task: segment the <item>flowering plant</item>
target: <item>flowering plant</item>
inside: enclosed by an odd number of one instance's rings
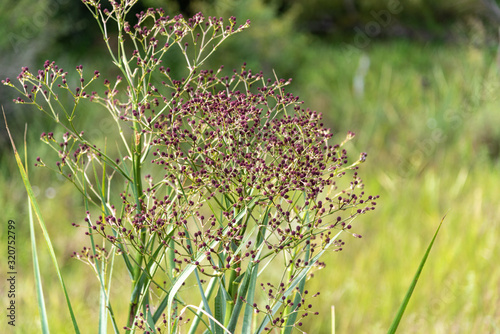
[[[85,228],[90,244],[72,255],[92,267],[101,285],[101,331],[106,332],[106,320],[110,319],[115,332],[120,331],[109,296],[115,258],[121,258],[131,278],[131,291],[126,332],[141,331],[176,334],[186,325],[193,334],[202,323],[210,333],[234,333],[240,324],[239,333],[270,332],[277,328],[284,334],[302,325],[302,319],[311,313],[305,284],[313,269],[325,266],[319,260],[327,249],[342,250],[342,233],[361,238],[350,231],[355,217],[374,209],[376,197],[365,195],[357,169],[366,158],[365,152],[352,161],[343,145],[355,135],[350,132],[341,144],[331,144],[332,134],[323,126],[320,113],[304,108],[298,98],[285,89],[291,80],[268,79],[244,66],[225,76],[223,66],[216,70],[204,69],[204,63],[224,40],[248,27],[249,22],[237,26],[234,16],[226,23],[221,19],[198,14],[187,20],[181,16],[169,17],[159,8],[137,14],[136,24],[125,19],[137,0],[110,1],[111,9],[104,9],[99,1],[82,0],[98,22],[113,63],[121,73],[115,80],[104,80],[104,93],[90,90],[100,81],[100,72],[85,73],[82,65],[75,67],[79,80],[75,88],[69,81],[68,73],[49,60],[36,74],[24,67],[18,78],[20,88],[6,78],[3,83],[18,90],[21,95],[14,102],[34,105],[49,116],[64,131],[43,133],[40,139],[56,150],[59,157],[54,166],[37,157],[37,166],[51,168],[76,186],[88,208],[83,222],[72,225]],[[96,103],[109,112],[115,125],[116,152],[87,135],[76,126],[77,110],[84,100]],[[178,48],[186,63],[185,77],[176,77],[167,65],[167,53]],[[117,47],[113,47],[110,24],[118,26]],[[70,108],[62,102],[63,94],[74,102]],[[73,316],[74,332],[79,332],[77,322]]]

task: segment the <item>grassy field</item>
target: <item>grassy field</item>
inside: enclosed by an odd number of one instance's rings
[[[400,333],[500,333],[500,267],[494,264],[499,253],[500,208],[497,187],[500,183],[499,155],[500,151],[500,116],[497,96],[500,81],[496,59],[496,48],[481,48],[470,45],[453,46],[412,44],[404,41],[371,44],[370,49],[349,54],[336,45],[327,46],[311,41],[295,73],[291,91],[297,92],[310,108],[323,112],[328,124],[341,139],[349,129],[357,134],[350,151],[368,152],[368,159],[361,169],[368,192],[381,195],[377,210],[358,219],[354,231],[362,235],[362,239],[348,238],[343,252],[328,254],[325,258],[326,268],[317,272],[309,284],[309,291],[322,292],[314,301],[314,308],[321,313],[305,322],[303,330],[308,333],[331,333],[330,308],[336,306],[336,333],[385,333],[395,314],[431,238],[442,217],[446,214],[445,222],[400,326]],[[38,198],[44,213],[83,333],[95,333],[97,329],[98,286],[91,269],[70,258],[71,251],[81,249],[84,239],[70,224],[82,217],[83,210],[71,187],[45,171],[32,174],[32,182],[39,191]],[[11,152],[2,152],[0,183],[1,192],[0,207],[4,222],[13,218],[17,224],[18,270],[17,293],[18,312],[16,333],[36,332],[38,313],[36,305],[31,260],[26,196]],[[49,256],[41,256],[42,272],[52,332],[69,333],[69,317]],[[126,301],[120,291],[128,291],[126,277],[114,281],[115,312],[125,311]],[[29,156],[32,162],[36,156],[43,155],[46,149],[38,144],[36,132],[30,136]],[[16,145],[22,146],[22,131],[15,133]],[[368,61],[370,66],[364,73],[360,68],[361,61]],[[38,232],[40,253],[47,254]],[[1,228],[0,239],[6,241],[6,228]],[[352,88],[356,79],[359,88]],[[2,260],[6,250],[1,247]],[[2,297],[6,295],[2,284]],[[4,328],[4,316],[0,324]]]

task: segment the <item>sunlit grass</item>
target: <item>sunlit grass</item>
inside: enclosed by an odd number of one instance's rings
[[[382,199],[370,222],[355,227],[364,239],[353,240],[342,254],[334,254],[326,260],[328,268],[317,274],[317,289],[323,293],[322,314],[329,314],[330,305],[335,304],[337,329],[341,333],[385,333],[405,292],[429,240],[443,215],[449,212],[399,329],[405,333],[439,333],[500,332],[498,305],[500,270],[494,264],[494,257],[500,250],[497,243],[500,211],[495,186],[500,180],[494,143],[500,139],[486,124],[494,124],[496,118],[498,77],[491,52],[466,46],[454,47],[431,46],[424,49],[424,57],[417,47],[406,43],[391,43],[375,47],[366,53],[371,57],[371,68],[366,77],[365,95],[362,101],[353,97],[348,70],[355,71],[357,62],[344,63],[333,47],[321,55],[340,61],[339,70],[331,63],[320,73],[311,73],[323,89],[330,78],[332,93],[319,101],[324,113],[343,125],[335,128],[357,128],[360,135],[357,147],[369,147],[369,164],[364,166],[373,177],[365,182],[368,189],[378,189]],[[329,333],[328,321],[310,323],[314,332]],[[317,87],[307,86],[306,90],[312,94]],[[328,290],[320,283],[329,281]]]

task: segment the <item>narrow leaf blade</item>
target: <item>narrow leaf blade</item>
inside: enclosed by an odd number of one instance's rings
[[[6,117],[4,112],[4,117],[7,131],[12,145],[15,157],[24,185],[29,197],[31,204],[43,233],[50,256],[55,268],[63,291],[70,314],[75,333],[79,334],[80,333],[67,291],[57,260],[51,241],[38,204],[23,164],[16,148],[7,123]]]
[[[446,216],[442,218],[442,219],[423,257],[415,275],[410,286],[402,303],[389,329],[388,334],[394,334],[396,331],[404,313],[407,306],[417,283],[419,278],[427,259],[433,245],[440,229],[444,220]]]
[[[29,209],[30,232],[31,246],[32,250],[33,266],[35,278],[37,297],[38,304],[40,315],[40,319],[42,331],[43,334],[47,334],[50,333],[47,314],[45,306],[43,291],[42,283],[40,274],[38,258],[37,252],[33,218],[31,206],[31,203],[28,203]]]

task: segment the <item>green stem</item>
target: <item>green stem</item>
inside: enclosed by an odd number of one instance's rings
[[[238,276],[239,276],[235,269],[240,266],[239,262],[236,266],[231,269],[228,280],[228,292],[231,297],[231,300],[226,303],[226,313],[224,321],[224,326],[226,326],[227,327],[231,318],[236,300],[238,296],[237,291],[238,293],[238,289],[239,283],[235,281]]]
[[[111,48],[107,38],[105,40],[112,58],[117,67],[122,71],[129,86],[131,94],[131,99],[133,103],[133,107],[137,110],[138,101],[138,97],[134,89],[134,80],[127,62],[126,63],[123,34],[123,27],[127,10],[115,14],[118,28],[118,55],[116,58]],[[134,139],[132,156],[133,162],[133,185],[132,189],[137,207],[137,214],[142,211],[141,199],[143,195],[141,171],[142,137],[139,122],[133,122],[134,135]],[[146,286],[143,281],[139,281],[142,271],[142,265],[144,261],[144,255],[139,249],[136,255],[135,265],[133,273],[132,288],[133,290],[129,306],[129,312],[128,327],[132,328],[136,314],[139,308],[139,300],[143,290],[142,286],[136,286],[139,284]],[[146,230],[144,227],[141,231],[139,245],[145,245],[146,239]],[[104,20],[102,25],[98,23],[105,36],[107,36],[105,28],[106,23]],[[127,329],[126,334],[132,331]]]
[[[297,247],[296,247],[291,258],[291,262],[287,270],[287,282],[290,282],[292,278],[292,276],[295,270],[295,262],[294,260],[297,253]],[[288,318],[290,311],[290,307],[287,305],[284,310],[283,313],[283,315],[284,319],[288,320]],[[282,334],[286,332],[285,331],[286,327],[283,327],[281,331]]]
[[[139,126],[136,121],[134,124],[134,141],[135,139],[133,157],[133,174],[134,178],[133,185],[134,195],[137,206],[137,212],[139,213],[142,211],[141,198],[143,194],[141,175],[141,153],[142,139],[140,133]],[[136,255],[135,267],[134,269],[132,285],[133,292],[131,298],[129,308],[129,314],[128,327],[132,328],[135,318],[135,316],[139,308],[138,304],[140,296],[143,292],[142,287],[137,288],[136,284],[140,284],[139,279],[141,277],[142,269],[142,264],[144,260],[144,254],[139,250]],[[141,228],[140,239],[139,245],[145,245],[146,239],[146,228]]]

